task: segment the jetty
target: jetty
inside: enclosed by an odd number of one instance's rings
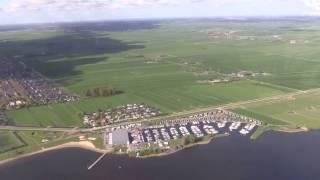
[[[104,158],[104,156],[108,153],[106,152],[104,153],[95,161],[88,167],[88,170],[90,170],[97,165],[98,162]]]

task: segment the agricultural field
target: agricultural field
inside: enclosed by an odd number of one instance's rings
[[[0,153],[1,153],[15,149],[21,147],[25,145],[16,134],[16,133],[11,132],[7,131],[1,131],[0,134]]]
[[[167,114],[235,102],[277,95],[320,87],[320,60],[317,48],[320,42],[320,23],[303,22],[299,23],[285,22],[248,22],[196,21],[153,21],[141,23],[138,27],[131,25],[123,29],[115,25],[113,29],[108,26],[84,26],[78,25],[62,27],[49,31],[33,29],[16,36],[0,34],[0,39],[6,40],[0,42],[0,53],[6,56],[17,56],[29,66],[65,87],[67,91],[77,93],[82,97],[80,101],[69,103],[27,108],[8,112],[9,117],[16,120],[18,126],[65,127],[82,127],[81,115],[85,112],[94,112],[99,109],[108,108],[128,103],[144,103],[159,108],[163,113]],[[265,72],[267,76],[249,77],[238,81],[216,84],[199,83],[199,81],[219,78],[242,71]],[[86,97],[85,94],[88,89],[102,86],[110,86],[124,93],[115,96],[105,97]],[[299,123],[300,117],[295,120],[288,114],[267,119],[266,122],[278,124],[292,122]],[[256,116],[268,116],[263,110],[246,112]],[[313,121],[305,124],[312,127]]]
[[[108,109],[108,108],[124,104],[137,102],[146,103],[159,108],[164,113],[168,113],[184,111],[190,109],[222,104],[255,98],[280,94],[284,92],[267,87],[259,86],[250,82],[237,82],[227,85],[221,84],[216,86],[208,85],[197,85],[186,87],[178,87],[171,89],[158,89],[142,92],[138,92],[134,94],[127,94],[104,98],[85,99],[78,102],[66,104],[58,104],[46,106],[24,109],[9,112],[8,116],[17,121],[18,125],[25,126],[37,126],[39,125],[43,127],[64,127],[81,126],[80,116],[82,112],[93,112],[97,109],[102,108]],[[197,94],[197,97],[192,95]]]
[[[299,127],[305,127],[309,129],[320,129],[320,91],[305,95],[295,96],[289,99],[267,103],[260,103],[255,105],[251,105],[243,108],[234,110],[236,112],[246,115],[250,115],[253,117],[259,118],[266,123],[274,125],[289,125]]]
[[[73,136],[69,137],[65,134],[61,132],[53,132],[31,131],[19,131],[15,132],[7,131],[1,131],[0,134],[0,161],[18,156],[24,154],[30,153],[61,144],[71,141],[75,141],[78,139],[71,137]]]
[[[42,144],[56,140],[63,137],[64,134],[60,132],[43,132],[37,131],[39,132],[27,131],[19,131],[18,134],[21,138],[23,138],[27,145],[30,146],[41,146],[41,144]]]

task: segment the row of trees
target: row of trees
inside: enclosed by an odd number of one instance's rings
[[[88,89],[86,93],[86,96],[91,97],[95,97],[108,96],[115,95],[116,93],[116,92],[112,86],[106,86],[102,87],[99,87]]]
[[[142,151],[139,152],[139,155],[143,157],[144,156],[152,155],[162,153],[168,150],[157,148],[149,148],[147,149],[146,149]]]
[[[202,140],[202,138],[197,138],[197,137],[193,135],[188,135],[190,136],[186,136],[183,141],[183,145],[188,145],[196,143]]]

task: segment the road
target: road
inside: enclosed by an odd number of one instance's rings
[[[166,120],[173,119],[181,117],[189,116],[197,113],[201,113],[211,111],[215,109],[223,109],[228,110],[233,109],[240,108],[243,106],[253,104],[255,103],[268,102],[278,101],[283,99],[287,99],[292,97],[311,93],[320,91],[320,87],[316,89],[312,89],[304,91],[299,91],[285,94],[256,99],[238,102],[226,104],[224,105],[216,106],[205,108],[197,109],[189,111],[177,113],[171,115],[160,117],[153,118],[149,119],[139,120],[141,121],[134,121],[137,123],[141,123],[153,121]],[[117,124],[112,126],[108,126],[97,128],[97,129],[114,127],[116,126],[129,124],[132,122],[123,122],[125,123]]]
[[[320,88],[315,88],[317,89],[312,89],[303,91],[299,91],[275,96],[268,97],[255,99],[251,100],[232,103],[227,104],[219,106],[215,106],[206,108],[198,109],[174,114],[167,116],[153,118],[149,119],[145,119],[137,121],[134,122],[137,123],[141,123],[153,121],[165,120],[178,118],[183,116],[187,116],[198,113],[207,112],[216,109],[226,109],[224,110],[239,108],[246,105],[255,104],[253,103],[269,102],[278,101],[283,99],[287,99],[292,97],[311,93],[315,92],[320,91]],[[122,122],[122,123],[111,125],[95,128],[48,128],[27,127],[5,126],[0,126],[0,130],[21,131],[34,131],[55,132],[78,133],[81,132],[92,132],[114,127],[121,125],[126,125],[131,123],[133,122]]]
[[[75,132],[79,132],[83,130],[89,130],[87,129],[71,128],[44,128],[38,127],[40,128],[34,127],[24,127],[8,126],[0,126],[0,130],[4,130],[19,131],[39,131],[56,132],[67,132],[71,133]]]

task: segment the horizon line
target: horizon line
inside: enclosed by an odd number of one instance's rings
[[[61,21],[49,22],[40,22],[20,23],[0,24],[0,27],[13,26],[29,26],[46,25],[63,24],[84,23],[89,23],[108,22],[124,22],[145,21],[150,21],[154,20],[158,21],[173,20],[198,20],[205,19],[220,20],[239,21],[243,21],[252,19],[273,20],[283,20],[286,18],[320,18],[320,15],[267,15],[257,15],[253,16],[247,15],[243,15],[245,16],[216,16],[190,17],[163,17],[141,18],[126,18],[112,19],[90,20]]]

